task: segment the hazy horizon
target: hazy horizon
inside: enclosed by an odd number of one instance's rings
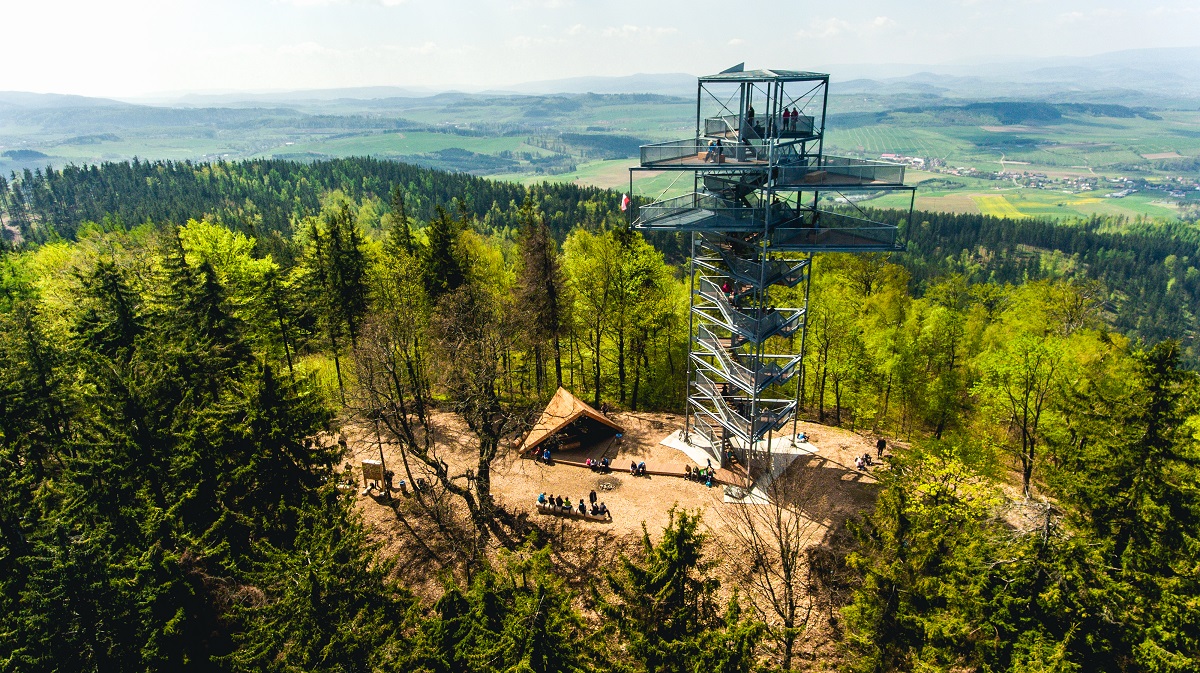
[[[433,90],[489,91],[528,82],[591,76],[624,76],[642,73],[709,73],[744,60],[749,66],[821,69],[862,67],[954,67],[1046,57],[1082,57],[1130,49],[1197,46],[1200,6],[1176,0],[1136,9],[1114,2],[1020,0],[1000,6],[971,0],[942,0],[904,8],[877,0],[835,9],[811,2],[741,6],[738,19],[718,19],[730,10],[728,3],[667,1],[648,4],[617,0],[600,4],[571,0],[514,0],[450,1],[435,5],[417,0],[268,0],[156,3],[149,0],[119,0],[101,5],[73,0],[53,0],[8,8],[9,25],[40,28],[12,31],[7,37],[8,50],[28,57],[0,73],[0,90],[131,98],[197,93],[260,92],[387,86]],[[56,38],[47,45],[47,26]]]

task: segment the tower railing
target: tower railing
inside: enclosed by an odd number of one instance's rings
[[[860,185],[903,186],[905,166],[901,164],[844,157],[826,156],[816,162],[779,165],[776,175],[777,184],[790,186],[808,184],[819,186],[855,186]]]
[[[755,286],[759,285],[768,286],[778,284],[788,287],[793,287],[805,279],[808,265],[808,259],[792,260],[766,260],[758,263],[738,257],[723,245],[709,241],[702,237],[706,247],[715,251],[726,268],[724,272],[734,279]],[[701,258],[698,263],[716,271],[716,268],[706,264]]]
[[[741,221],[748,226],[760,226],[761,208],[748,207],[744,204],[709,193],[694,192],[658,201],[640,207],[636,224],[648,226],[669,217],[693,210],[704,210],[727,219],[732,226]]]
[[[727,398],[718,385],[702,373],[697,372],[694,386],[700,394],[712,407],[708,408],[698,403],[694,405],[697,409],[705,412],[725,428],[730,430],[743,441],[749,444],[759,441],[769,432],[777,431],[789,420],[795,408],[795,400],[771,399],[763,399],[757,400],[759,408],[752,423],[747,411],[738,411],[734,405],[747,409],[751,404],[751,400],[737,397]]]
[[[789,116],[787,124],[781,114],[772,117],[756,116],[752,122],[735,113],[705,118],[703,122],[703,135],[710,137],[756,137],[760,138],[781,137],[799,137],[812,136],[815,131],[815,118],[805,115]]]
[[[640,166],[659,168],[684,167],[696,167],[708,164],[729,169],[764,167],[769,150],[766,142],[758,139],[739,142],[724,142],[719,146],[714,145],[710,153],[710,142],[715,142],[720,139],[709,140],[701,137],[669,141],[640,146]]]

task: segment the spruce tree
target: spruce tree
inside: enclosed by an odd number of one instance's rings
[[[619,569],[606,573],[606,595],[597,595],[600,613],[613,622],[630,656],[642,664],[649,673],[698,670],[747,671],[754,663],[754,641],[760,627],[742,617],[736,596],[722,616],[715,602],[719,581],[710,575],[715,563],[704,558],[704,548],[707,536],[699,530],[701,515],[671,508],[670,522],[658,544],[653,544],[644,526],[640,560],[622,557]]]
[[[390,226],[388,230],[385,245],[389,254],[395,256],[401,251],[410,256],[415,254],[415,246],[410,225],[403,191],[398,184],[392,187],[390,199],[391,210],[390,219]]]
[[[527,197],[520,210],[522,270],[517,289],[518,297],[523,310],[529,339],[534,344],[537,388],[540,392],[544,388],[545,369],[542,348],[549,341],[553,348],[556,382],[556,387],[562,387],[561,338],[566,331],[564,288],[567,283],[558,258],[557,247],[538,204],[532,196]]]
[[[435,304],[443,295],[456,291],[466,280],[466,263],[462,260],[458,245],[458,239],[462,229],[462,223],[449,215],[439,206],[436,215],[427,228],[428,242],[425,265],[427,291],[431,302]]]

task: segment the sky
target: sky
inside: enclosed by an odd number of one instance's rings
[[[0,0],[0,14],[7,25],[0,42],[7,59],[0,73],[0,90],[128,97],[194,92],[265,91],[366,86],[397,86],[468,90],[495,89],[516,83],[572,77],[680,72],[705,75],[745,60],[746,66],[835,71],[833,65],[981,63],[1034,57],[1083,56],[1125,49],[1200,46],[1200,3],[1195,0],[1085,0],[915,0],[819,2],[788,0],[710,2],[706,0],[9,0]]]

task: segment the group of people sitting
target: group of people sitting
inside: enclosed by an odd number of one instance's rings
[[[722,163],[724,148],[720,139],[714,139],[709,142],[704,159],[705,163],[713,162],[716,163]]]
[[[571,514],[577,511],[580,515],[596,517],[610,517],[609,510],[603,502],[597,502],[597,495],[594,490],[589,493],[590,507],[581,497],[577,506],[573,506],[571,498],[540,493],[537,499],[539,508],[558,510],[560,514]]]
[[[605,473],[610,472],[610,461],[608,457],[603,457],[597,460],[589,458],[585,461],[588,468],[594,471]]]
[[[856,469],[864,471],[869,467],[873,465],[874,461],[869,453],[865,453],[860,456],[856,457],[855,461]]]
[[[630,472],[631,476],[644,476],[647,474],[646,469],[646,465],[644,461],[631,461]]]
[[[707,487],[712,487],[715,475],[715,471],[710,462],[706,468],[698,467],[694,469],[689,465],[685,465],[685,478],[689,480],[700,481],[704,482]]]

